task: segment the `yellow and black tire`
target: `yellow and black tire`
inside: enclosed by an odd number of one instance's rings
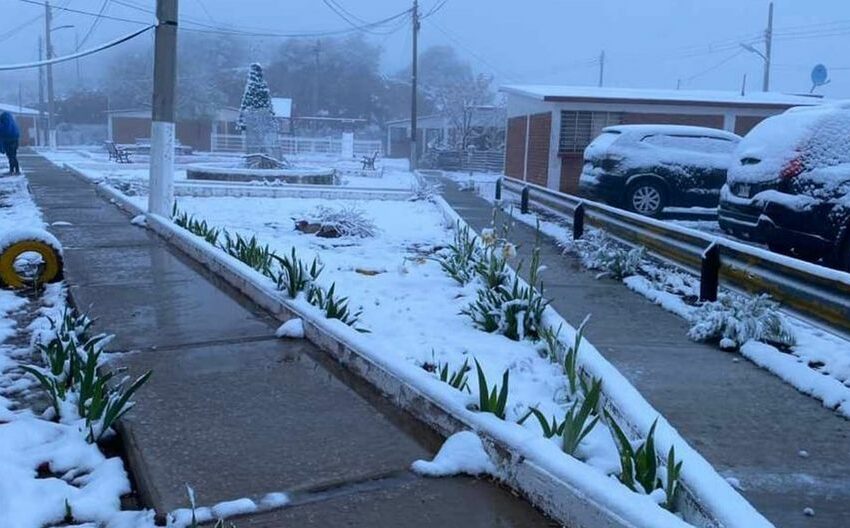
[[[59,250],[44,242],[36,240],[20,240],[4,248],[0,254],[0,286],[16,289],[32,286],[34,281],[29,278],[20,276],[15,269],[15,262],[23,253],[37,253],[42,257],[44,264],[40,275],[34,282],[41,284],[56,282],[62,280],[63,272],[63,260]]]

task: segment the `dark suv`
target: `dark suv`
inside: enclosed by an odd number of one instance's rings
[[[650,216],[658,216],[666,206],[693,206],[716,207],[720,190],[726,179],[727,169],[732,160],[732,154],[741,138],[733,133],[710,128],[669,125],[620,125],[606,128],[585,150],[583,170],[579,181],[579,191],[581,195]]]
[[[719,222],[722,229],[736,236],[764,243],[773,251],[813,261],[824,259],[828,264],[850,272],[850,119],[850,103],[794,108],[763,121],[742,140],[735,154],[735,162],[729,171],[728,181],[721,191]]]

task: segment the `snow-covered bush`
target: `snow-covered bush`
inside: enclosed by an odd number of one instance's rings
[[[796,342],[794,334],[779,310],[779,305],[765,294],[748,297],[732,294],[721,294],[716,302],[705,302],[692,313],[692,326],[687,334],[695,341],[718,341],[723,349],[737,349],[748,341],[753,340],[786,347],[793,346]]]
[[[431,181],[417,173],[411,187],[411,201],[433,201],[433,199],[441,193],[442,187],[437,183]]]
[[[51,404],[55,418],[64,423],[78,423],[83,430],[88,432],[87,441],[91,443],[99,441],[104,435],[110,434],[116,421],[132,408],[133,404],[130,400],[135,392],[150,378],[151,370],[145,373],[128,386],[129,377],[125,377],[116,383],[112,381],[120,371],[114,371],[104,368],[101,358],[103,348],[111,337],[103,334],[88,338],[87,332],[91,322],[87,317],[66,309],[61,325],[51,320],[51,339],[46,343],[37,343],[45,367],[34,365],[23,365],[22,369],[34,377],[45,392]]]
[[[367,238],[375,236],[378,230],[375,224],[367,215],[365,211],[354,205],[350,205],[339,208],[333,208],[325,206],[319,206],[307,216],[316,223],[320,224],[325,231],[332,231],[336,233],[340,236],[345,236],[359,238]]]
[[[278,134],[278,126],[274,112],[269,88],[264,78],[262,67],[257,62],[250,65],[248,77],[242,99],[238,122],[238,126],[246,133],[246,154],[262,153],[280,159],[280,152]]]
[[[628,248],[614,241],[599,231],[595,231],[586,235],[585,238],[576,240],[571,243],[571,247],[579,256],[584,266],[590,269],[602,271],[597,277],[607,276],[619,281],[626,277],[637,274],[645,254],[645,248],[641,247],[635,248]]]

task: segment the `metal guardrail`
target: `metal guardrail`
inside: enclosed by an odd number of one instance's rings
[[[505,177],[504,182],[505,189],[521,194],[526,187],[530,201],[571,217],[587,224],[601,229],[627,244],[643,246],[656,255],[698,273],[703,286],[709,286],[707,295],[703,287],[703,297],[711,298],[711,285],[716,297],[716,284],[720,284],[750,293],[767,293],[786,307],[813,321],[826,324],[845,333],[850,332],[850,275],[701,232],[649,218],[532,184]]]

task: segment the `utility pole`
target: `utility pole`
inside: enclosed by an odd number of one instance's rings
[[[47,103],[48,107],[47,114],[47,141],[51,149],[55,148],[54,117],[54,98],[53,71],[51,63],[46,65],[47,79]],[[45,46],[46,58],[49,62],[53,57],[53,50],[51,40],[51,26],[52,20],[51,9],[49,0],[45,0]]]
[[[599,73],[598,86],[601,87],[603,86],[604,78],[605,56],[605,51],[603,50],[600,55],[599,62]]]
[[[81,79],[80,60],[78,57],[75,61],[77,82],[78,88],[80,87],[81,83]],[[80,45],[79,40],[79,33],[75,28],[75,52],[79,52]]]
[[[415,171],[418,167],[417,122],[417,105],[418,71],[418,35],[420,27],[418,0],[413,0],[412,17],[412,26],[413,30],[412,43],[412,75],[411,82],[412,86],[411,99],[410,166],[410,171]]]
[[[314,67],[315,65],[314,74],[313,107],[313,115],[319,115],[319,109],[320,99],[319,95],[320,87],[320,63],[321,43],[321,39],[316,39],[315,44],[313,49],[314,53]]]
[[[165,216],[170,216],[173,202],[173,182],[175,131],[175,102],[177,67],[177,54],[178,0],[157,0],[156,12],[157,24],[155,31],[155,51],[151,135],[149,213]]]
[[[44,76],[44,67],[39,65],[38,72],[39,112],[39,117],[37,125],[38,144],[41,146],[47,145],[45,125],[45,115]],[[44,54],[42,37],[39,35],[38,44],[38,55],[39,61],[40,63],[43,59]]]
[[[773,1],[769,5],[768,24],[765,33],[765,61],[764,70],[763,91],[768,93],[770,86],[770,74],[772,55],[773,24],[774,8]]]

